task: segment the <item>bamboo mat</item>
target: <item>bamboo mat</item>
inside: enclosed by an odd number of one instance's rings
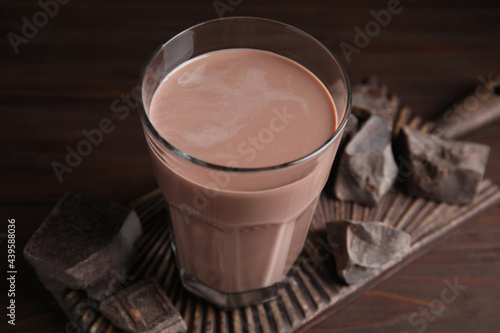
[[[371,208],[348,202],[341,202],[324,195],[320,199],[303,252],[279,289],[279,298],[269,302],[228,311],[223,311],[187,291],[182,287],[170,242],[169,229],[167,222],[168,216],[163,199],[159,190],[147,194],[131,203],[139,215],[143,224],[143,233],[139,241],[138,251],[129,275],[139,278],[152,276],[157,279],[182,315],[188,326],[188,332],[229,332],[233,333],[270,332],[298,332],[303,330],[352,299],[361,292],[377,284],[417,257],[450,231],[500,200],[500,189],[486,178],[481,184],[476,199],[468,206],[456,206],[408,196],[395,187],[382,200],[378,206]],[[412,243],[410,252],[398,261],[387,264],[370,277],[354,285],[346,286],[333,273],[333,258],[326,243],[325,222],[341,219],[350,219],[371,221],[378,220],[404,230],[412,236]],[[98,312],[98,304],[87,298],[83,291],[67,290],[54,296],[70,319],[72,325],[78,325],[83,332],[102,333],[121,332]],[[432,131],[433,124],[412,116],[408,109],[402,109],[396,121],[396,130],[404,123],[424,131]]]

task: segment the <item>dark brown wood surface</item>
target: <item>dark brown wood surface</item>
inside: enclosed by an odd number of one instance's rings
[[[59,12],[40,24],[36,34],[15,53],[7,37],[10,32],[22,36],[23,16],[31,23],[41,8],[37,1],[3,0],[0,4],[1,47],[0,60],[0,237],[2,282],[0,332],[64,332],[69,323],[49,293],[45,291],[22,256],[22,248],[57,200],[68,189],[127,202],[154,188],[155,182],[150,169],[145,142],[136,110],[131,107],[129,116],[122,120],[112,110],[113,101],[126,105],[123,99],[137,83],[141,67],[157,46],[185,28],[202,21],[219,17],[212,1],[118,1],[74,0],[59,6]],[[352,82],[356,82],[368,74],[375,74],[419,115],[429,118],[439,115],[489,75],[500,71],[500,4],[496,1],[439,1],[401,0],[401,13],[391,15],[390,22],[348,61],[339,47],[342,42],[355,46],[355,27],[365,30],[366,24],[374,21],[371,11],[387,10],[388,1],[302,1],[220,0],[233,8],[225,16],[241,15],[260,16],[280,20],[305,30],[327,45],[341,60]],[[409,332],[500,332],[500,207],[497,206],[453,232],[447,240],[384,282],[309,329],[308,332]],[[71,173],[64,174],[61,183],[50,165],[55,161],[64,163],[67,145],[73,148],[84,138],[82,131],[96,129],[103,118],[110,118],[115,127]],[[7,221],[10,217],[16,220],[17,269],[16,292],[16,326],[8,325],[5,313],[8,286],[5,282]],[[500,185],[500,121],[468,135],[464,139],[490,145],[492,149],[486,175]],[[467,288],[441,311],[438,306],[447,282],[456,280]],[[437,305],[437,316],[427,309]]]

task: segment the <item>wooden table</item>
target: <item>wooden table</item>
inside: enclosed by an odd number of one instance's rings
[[[127,96],[137,83],[141,67],[157,46],[185,28],[202,21],[219,17],[213,1],[118,1],[76,0],[48,8],[52,15],[39,14],[44,9],[35,1],[24,2],[5,0],[0,4],[0,19],[2,30],[0,72],[0,149],[0,195],[1,233],[7,234],[7,219],[16,220],[16,326],[8,325],[5,313],[7,284],[2,288],[0,332],[64,332],[68,321],[21,255],[24,245],[61,195],[69,189],[106,198],[127,201],[155,188],[138,114],[131,105],[129,115],[121,119],[112,110],[113,106],[126,105]],[[426,0],[401,0],[399,6],[391,7],[391,1],[303,1],[221,0],[215,4],[230,3],[222,15],[259,16],[280,20],[309,32],[333,50],[343,64],[352,82],[357,82],[367,74],[375,74],[420,115],[430,118],[445,110],[490,74],[500,71],[500,4],[496,1],[441,1],[438,5]],[[307,332],[440,332],[500,332],[500,209],[498,205],[452,233],[447,240],[387,280],[311,328]],[[53,169],[54,161],[64,163],[67,146],[75,148],[84,137],[82,131],[97,128],[104,117],[112,120],[114,130],[70,171],[64,173],[60,182]],[[490,145],[492,149],[486,173],[495,183],[500,184],[500,121],[469,135],[464,139]],[[468,287],[436,316],[427,310],[440,300],[447,281],[455,281]],[[356,46],[356,27],[364,31],[368,24],[370,39]],[[394,12],[383,21],[385,27],[375,23],[374,13],[389,9]],[[357,48],[348,59],[341,50],[342,41]],[[6,253],[6,238],[0,238],[2,253]],[[34,29],[23,28],[27,21],[38,24]],[[2,275],[6,270],[6,256],[2,255]]]

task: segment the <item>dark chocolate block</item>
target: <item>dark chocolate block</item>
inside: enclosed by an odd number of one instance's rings
[[[409,172],[406,172],[405,187],[408,193],[417,196],[421,196],[433,200],[452,204],[463,205],[470,203],[475,196],[479,184],[483,178],[490,149],[488,146],[469,142],[447,141],[430,134],[424,133],[404,125],[398,137],[398,148],[401,160],[410,165]]]
[[[398,99],[396,96],[388,94],[387,87],[380,82],[376,77],[370,76],[361,83],[352,86],[352,113],[354,114],[362,120],[366,119],[373,115],[381,116],[391,120],[394,119],[400,104]]]
[[[347,137],[351,137],[359,130],[360,124],[359,120],[358,119],[354,114],[350,114],[349,118],[346,124],[346,126],[344,130],[344,136]]]
[[[357,117],[353,114],[351,113],[345,127],[342,139],[341,147],[345,146],[345,145],[355,134],[359,129],[359,121]]]
[[[371,275],[378,269],[387,263],[399,258],[410,250],[411,236],[405,232],[380,222],[372,222],[345,220],[327,223],[328,240],[333,250],[337,273],[346,283],[351,284],[355,283]]]
[[[122,266],[122,271],[118,271],[114,269],[110,271],[106,278],[84,288],[88,296],[94,300],[101,301],[107,298],[126,287],[135,281],[135,277],[127,274],[126,264]]]
[[[382,117],[376,116],[372,116],[365,123],[361,129],[351,140],[347,145],[342,154],[335,179],[334,192],[337,198],[346,201],[354,201],[366,205],[374,205],[378,203],[383,196],[391,187],[398,173],[398,169],[393,156],[391,144],[392,128],[392,121]]]
[[[142,231],[139,219],[134,211],[122,204],[103,200],[75,193],[66,193],[60,200],[49,215],[31,238],[24,249],[24,256],[32,264],[40,279],[49,290],[61,290],[65,288],[84,289],[101,284],[105,290],[110,278],[120,277],[125,280],[124,274],[126,265],[133,254],[134,244]]]
[[[100,309],[104,316],[110,320],[114,325],[130,332],[146,333],[167,332],[174,333],[187,331],[187,328],[179,313],[169,300],[164,291],[155,280],[147,279],[136,283],[122,290],[115,295],[100,303]]]

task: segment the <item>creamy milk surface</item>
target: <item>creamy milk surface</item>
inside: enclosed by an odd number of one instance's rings
[[[150,121],[164,139],[178,149],[202,161],[224,166],[228,164],[246,168],[271,166],[288,162],[304,157],[321,146],[335,132],[336,118],[333,102],[323,84],[309,71],[291,60],[270,52],[252,49],[227,49],[212,52],[199,56],[179,66],[165,78],[154,95],[150,110]]]

